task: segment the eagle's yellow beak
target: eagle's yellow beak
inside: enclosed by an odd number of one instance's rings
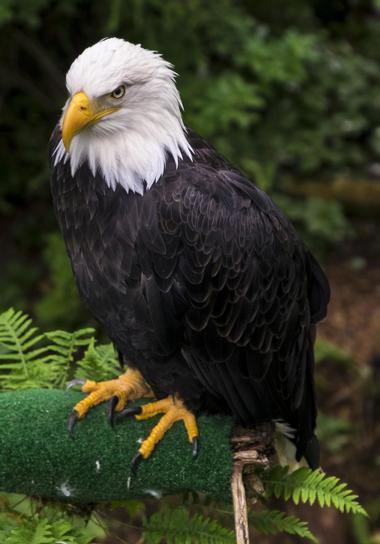
[[[100,119],[118,110],[120,108],[115,107],[103,109],[96,108],[87,95],[82,91],[74,95],[71,100],[64,116],[62,128],[62,138],[66,151],[69,151],[72,139],[77,134],[84,128],[95,123]]]

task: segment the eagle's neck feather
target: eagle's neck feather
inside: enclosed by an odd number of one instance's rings
[[[113,120],[109,119],[107,123],[83,131],[74,138],[71,144],[70,153],[66,153],[61,139],[55,150],[55,166],[61,161],[70,161],[71,173],[73,177],[82,163],[87,163],[93,175],[100,173],[108,187],[114,190],[119,184],[127,191],[143,194],[144,190],[149,189],[163,174],[168,156],[172,156],[176,164],[186,155],[191,159],[192,149],[186,137],[186,131],[181,118],[168,111],[161,114],[159,120],[152,116],[147,116],[139,122],[131,123],[131,128],[121,129],[118,117]]]

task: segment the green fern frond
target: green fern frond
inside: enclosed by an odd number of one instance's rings
[[[0,315],[0,387],[8,389],[19,389],[40,386],[39,373],[40,368],[36,366],[42,364],[47,361],[48,346],[44,345],[44,335],[38,333],[38,329],[32,326],[32,321],[30,317],[22,312],[11,308]]]
[[[291,473],[288,472],[288,467],[277,466],[261,474],[267,498],[274,495],[277,498],[283,497],[286,500],[292,499],[296,505],[300,503],[298,502],[313,504],[316,500],[321,507],[328,506],[333,506],[340,511],[348,513],[359,514],[367,516],[367,513],[357,500],[358,497],[348,488],[346,483],[341,482],[340,479],[334,476],[328,476],[320,469],[314,470],[303,467]]]
[[[182,544],[186,543],[207,544],[233,544],[236,542],[234,533],[228,529],[222,526],[215,520],[209,519],[197,514],[191,516],[185,508],[180,507],[155,513],[146,520],[143,525],[143,537],[145,544],[160,544],[163,540],[168,544]]]
[[[39,519],[34,521],[31,523],[26,523],[12,530],[8,537],[4,541],[5,544],[22,544],[26,543],[35,544],[52,544],[53,540],[52,539],[51,526],[47,519]]]
[[[73,516],[70,516],[66,513],[60,511],[58,507],[50,506],[52,507],[45,507],[39,519],[47,519],[51,526],[52,544],[88,544],[94,541],[94,536],[88,528],[83,520],[79,520]]]
[[[75,372],[75,378],[82,379],[88,379],[98,381],[108,380],[120,375],[120,367],[113,344],[95,345],[96,341],[92,338],[82,360],[78,361]]]
[[[255,512],[250,518],[252,526],[262,534],[273,535],[281,532],[293,535],[296,535],[317,544],[318,540],[309,529],[307,523],[294,516],[288,516],[283,512],[275,510],[264,510],[259,512]]]
[[[24,519],[23,524],[11,530],[8,536],[4,536],[4,540],[1,540],[2,544],[90,544],[95,538],[90,534],[86,534],[85,529],[77,529],[68,518],[63,517],[51,519],[39,516],[28,519]]]
[[[13,512],[0,512],[0,542],[4,542],[7,537],[11,534],[12,530],[17,528],[20,521],[20,517]]]
[[[18,500],[13,504],[15,496],[7,494],[0,494],[6,512],[0,515],[0,544],[89,544],[95,541],[97,535],[101,538],[105,535],[104,531],[97,528],[92,520],[86,522],[78,516],[70,515],[62,506],[57,504],[46,506],[32,499]]]
[[[70,333],[63,331],[56,331],[43,334],[33,325],[32,320],[28,315],[20,311],[16,311],[12,308],[0,314],[0,389],[26,389],[40,387],[60,387],[67,379],[67,373],[76,353],[90,344],[94,330],[89,328]]]
[[[67,381],[67,375],[71,364],[74,360],[74,356],[81,350],[88,348],[93,340],[94,330],[93,328],[84,328],[72,333],[60,330],[52,331],[45,333],[47,338],[50,342],[49,349],[51,353],[51,361],[59,366],[61,375],[59,380],[56,381],[54,385],[60,387]]]

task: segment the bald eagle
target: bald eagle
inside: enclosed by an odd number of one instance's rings
[[[176,421],[183,421],[195,455],[198,442],[197,414],[201,411],[230,414],[245,427],[266,421],[275,421],[291,442],[297,461],[304,457],[312,468],[318,465],[318,442],[315,436],[316,410],[313,380],[315,324],[326,315],[330,287],[319,265],[303,244],[292,225],[270,198],[198,135],[184,126],[181,114],[182,106],[172,65],[156,53],[117,38],[109,38],[84,50],[70,67],[66,79],[69,96],[50,141],[51,187],[55,210],[79,291],[88,307],[114,343],[119,353],[128,360],[128,370],[117,379],[104,382],[85,381],[81,390],[89,394],[75,406],[69,418],[69,429],[94,405],[109,399],[109,419],[127,414],[143,420],[162,413],[162,417],[133,458],[133,464],[149,456],[160,439]],[[150,396],[152,401],[140,406],[130,406],[129,401]]]

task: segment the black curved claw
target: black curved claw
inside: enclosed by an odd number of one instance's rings
[[[117,419],[121,419],[126,416],[131,416],[141,414],[142,410],[142,407],[140,406],[132,406],[134,407],[129,407],[124,409],[124,410],[117,414]]]
[[[115,394],[110,400],[109,403],[108,411],[107,416],[108,422],[110,423],[111,427],[114,427],[114,423],[115,409],[119,399]]]
[[[196,437],[194,437],[191,442],[192,450],[192,454],[193,458],[196,458],[198,456],[199,450],[199,445],[198,438]]]
[[[74,379],[68,382],[67,382],[66,386],[66,390],[67,390],[77,385],[79,385],[83,386],[86,381],[87,380],[81,379]]]
[[[130,464],[130,475],[128,478],[127,485],[128,491],[130,488],[132,477],[136,475],[137,469],[137,468],[139,464],[143,458],[142,454],[138,451],[137,452],[133,457]]]
[[[135,475],[139,464],[143,458],[143,457],[139,450],[134,456],[131,461],[130,467],[130,471],[132,475]]]
[[[74,435],[73,430],[76,423],[79,418],[79,413],[74,410],[69,414],[68,421],[68,425],[67,427],[71,438],[74,438]]]

